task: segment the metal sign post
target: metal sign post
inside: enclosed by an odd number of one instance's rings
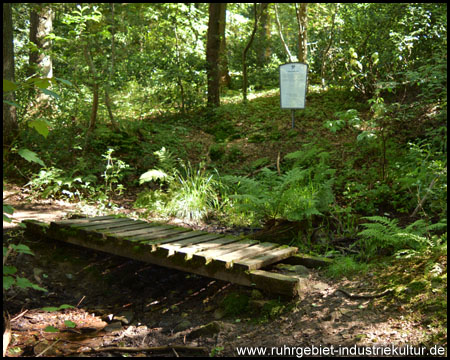
[[[280,105],[282,109],[291,109],[292,125],[293,129],[295,125],[295,109],[304,109],[305,107],[307,84],[307,79],[308,65],[303,63],[296,62],[294,63],[288,63],[279,66],[280,78]]]

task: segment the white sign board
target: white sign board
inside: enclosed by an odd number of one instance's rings
[[[301,109],[305,108],[305,104],[307,85],[307,77],[308,65],[303,63],[295,62],[297,63],[288,63],[279,66],[280,78],[280,98],[281,108],[288,109]]]

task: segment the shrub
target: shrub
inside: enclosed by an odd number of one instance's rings
[[[437,223],[429,226],[423,219],[418,220],[403,229],[398,226],[398,220],[379,216],[364,217],[372,222],[361,224],[366,229],[357,234],[362,237],[357,243],[361,245],[366,258],[371,258],[381,251],[387,252],[386,255],[406,249],[420,250],[429,247],[433,247],[430,234],[431,231],[441,229],[446,227],[446,223]]]
[[[327,153],[323,153],[321,158],[317,163],[317,155],[313,164],[313,152],[316,156],[318,152],[306,150],[288,154],[284,158],[293,163],[292,168],[283,174],[278,173],[267,168],[262,169],[257,180],[240,176],[227,176],[222,179],[235,188],[235,194],[230,196],[235,205],[237,211],[246,213],[257,222],[279,218],[291,221],[299,221],[307,219],[314,215],[323,215],[328,209],[334,199],[332,188],[334,171],[326,163]]]
[[[199,164],[197,169],[193,169],[190,163],[185,163],[179,160],[180,170],[174,166],[176,164],[171,153],[162,148],[160,151],[155,153],[159,158],[161,167],[152,169],[141,175],[140,180],[140,184],[151,181],[159,181],[168,186],[167,191],[163,191],[161,187],[157,190],[140,195],[135,205],[143,205],[148,201],[146,205],[150,210],[157,211],[166,216],[175,216],[184,220],[197,222],[205,219],[215,209],[219,208],[219,202],[217,191],[219,184],[212,174],[207,173],[202,164]]]

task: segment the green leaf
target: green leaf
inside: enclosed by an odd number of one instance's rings
[[[60,306],[59,309],[63,309],[74,308],[74,306],[66,304],[64,304]]]
[[[57,307],[45,307],[41,308],[41,310],[50,312],[62,310],[63,309],[74,308],[74,306],[66,304],[64,304]]]
[[[12,206],[5,204],[3,204],[3,212],[8,214],[11,215],[14,213],[14,208]]]
[[[42,308],[41,309],[41,310],[49,312],[57,311],[60,309],[57,307],[44,307]]]
[[[29,254],[34,256],[34,254],[31,250],[27,245],[21,244],[17,245],[11,244],[11,248],[17,252],[22,253]]]
[[[15,283],[15,279],[13,277],[9,276],[3,276],[3,289],[7,290]]]
[[[167,178],[168,176],[165,172],[157,169],[153,169],[146,172],[140,176],[139,183],[142,184],[142,183],[154,180],[163,180]]]
[[[45,166],[44,162],[37,156],[37,154],[27,149],[19,149],[18,152],[18,154],[26,160],[30,162],[34,162],[40,164],[41,166]]]
[[[18,85],[13,82],[10,81],[6,79],[3,79],[3,91],[5,92],[14,91],[18,89]]]
[[[46,120],[32,120],[28,122],[28,126],[31,128],[33,128],[40,134],[45,137],[46,139],[49,133],[49,126]]]
[[[61,82],[66,85],[71,86],[73,86],[73,84],[69,81],[61,78],[55,77],[55,79]]]
[[[66,326],[66,327],[70,328],[74,328],[78,325],[77,324],[71,321],[67,320],[65,320],[64,322]]]
[[[28,288],[28,287],[32,288],[36,290],[47,292],[47,290],[35,284],[30,282],[28,279],[20,277],[16,277],[16,285],[21,288]]]
[[[60,96],[54,92],[47,89],[42,89],[41,91],[45,94],[53,97],[58,100],[60,99]]]
[[[16,273],[17,272],[17,268],[13,266],[3,266],[3,274],[6,275],[12,275]]]
[[[32,287],[34,284],[29,281],[28,279],[20,277],[18,277],[16,278],[17,286],[21,288],[25,288]]]
[[[36,86],[41,89],[47,89],[51,84],[51,80],[47,78],[36,78],[34,82],[35,86]]]
[[[56,328],[52,326],[48,326],[44,329],[45,332],[56,333],[60,331]]]
[[[11,106],[18,107],[16,108],[20,107],[16,102],[8,100],[3,100],[3,102]]]

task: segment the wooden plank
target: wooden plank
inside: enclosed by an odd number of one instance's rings
[[[275,273],[270,272],[262,270],[251,270],[250,273],[250,278],[257,288],[268,291],[274,293],[282,294],[291,297],[295,297],[301,295],[305,293],[309,285],[309,281],[306,279],[300,279],[294,276],[288,276],[283,274]]]
[[[135,224],[135,221],[130,219],[110,219],[112,220],[107,220],[99,222],[88,223],[82,224],[67,224],[73,227],[80,228],[85,228],[89,230],[94,230],[98,229],[105,228],[115,227],[128,225]]]
[[[127,240],[132,241],[150,240],[153,239],[157,238],[160,233],[168,232],[167,231],[175,229],[182,229],[180,228],[175,226],[167,225],[161,225],[163,226],[154,227],[150,227],[146,230],[148,230],[145,234],[126,237]]]
[[[288,248],[273,249],[262,253],[254,257],[250,258],[245,258],[235,262],[232,267],[243,270],[251,270],[260,269],[269,265],[285,259],[295,254],[299,250],[295,247],[286,247]]]
[[[257,244],[247,248],[243,249],[239,249],[230,253],[218,256],[214,258],[214,261],[219,261],[224,263],[227,268],[233,266],[234,262],[252,256],[252,257],[265,251],[279,247],[279,244],[265,242],[263,243]]]
[[[178,227],[170,229],[166,229],[159,231],[149,233],[142,235],[133,236],[129,238],[125,238],[129,241],[134,242],[140,241],[138,242],[143,243],[147,245],[154,245],[162,243],[162,239],[168,238],[173,235],[183,234],[187,232],[191,232],[193,230],[185,228]],[[142,240],[146,240],[145,242]],[[169,240],[172,241],[174,240]]]
[[[149,223],[142,223],[144,224],[125,225],[127,226],[120,227],[116,227],[112,229],[104,229],[107,231],[103,231],[109,235],[113,235],[116,237],[124,237],[144,234],[148,233],[147,230],[151,228],[148,224]],[[101,229],[98,230],[103,232]]]
[[[106,216],[101,216],[86,218],[79,218],[69,219],[54,221],[54,223],[63,225],[64,224],[87,223],[101,221],[105,220],[116,219],[117,217],[110,215]]]
[[[146,239],[142,240],[138,239],[137,240],[132,237],[125,237],[125,241],[126,240],[133,242],[137,242],[150,245],[156,242],[156,243],[160,243],[169,242],[180,240],[191,238],[204,235],[208,233],[206,233],[201,231],[190,231],[188,232],[182,233],[178,235],[171,235],[170,234],[168,238],[164,238],[161,240],[150,240]]]
[[[244,240],[230,243],[211,249],[204,250],[199,252],[196,252],[193,256],[197,258],[202,258],[206,259],[206,263],[210,261],[210,260],[237,250],[246,248],[252,245],[258,244],[259,242],[255,240]]]
[[[119,237],[136,236],[144,234],[148,234],[147,229],[148,231],[148,226],[147,228],[133,231],[128,231],[122,234],[121,233],[115,234],[114,235]],[[190,232],[193,230],[186,228],[177,228],[173,229],[163,230],[168,234],[174,234],[181,233]],[[161,234],[162,232],[158,233]]]
[[[225,235],[217,234],[213,234],[203,233],[203,235],[197,236],[192,238],[176,241],[178,240],[172,241],[158,245],[157,248],[161,248],[167,250],[169,254],[166,256],[171,256],[175,254],[180,248],[187,247],[197,244],[202,243],[223,237]]]
[[[197,244],[187,247],[180,248],[177,252],[181,254],[185,255],[187,260],[192,258],[193,254],[205,250],[214,248],[225,245],[229,243],[239,242],[239,238],[236,237],[226,236],[203,243]]]

